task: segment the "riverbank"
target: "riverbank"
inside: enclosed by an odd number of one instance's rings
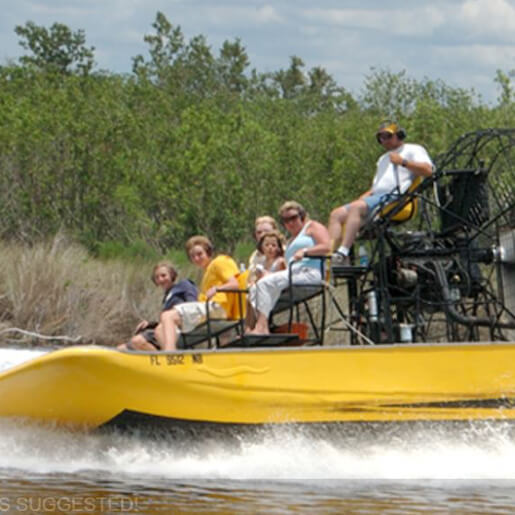
[[[129,261],[120,259],[101,260],[93,257],[82,247],[62,235],[57,235],[51,240],[30,245],[0,243],[0,341],[3,346],[46,346],[82,344],[114,345],[128,338],[141,318],[152,320],[160,313],[161,291],[155,288],[149,277],[154,261],[139,259]],[[179,267],[180,276],[194,276],[194,271],[188,266]]]
[[[156,320],[161,309],[162,293],[151,281],[151,269],[157,261],[166,260],[172,262],[179,273],[179,278],[189,278],[199,284],[200,272],[188,262],[183,249],[171,250],[166,257],[129,257],[125,256],[104,258],[93,257],[85,248],[62,234],[58,234],[53,239],[31,245],[0,242],[0,347],[49,347],[90,344],[113,346],[128,340],[140,320]],[[236,246],[233,256],[238,263],[247,263],[248,257],[255,247],[253,243],[242,242]],[[326,344],[342,343],[342,332],[334,332],[326,336]],[[340,303],[346,303],[346,294],[344,290],[334,293]],[[317,312],[318,304],[312,308]]]

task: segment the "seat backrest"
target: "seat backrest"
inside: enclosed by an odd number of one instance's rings
[[[479,227],[490,218],[487,177],[486,173],[478,173],[474,170],[448,171],[450,180],[438,183],[438,199],[440,204],[441,232],[448,233],[467,227]]]
[[[234,320],[239,320],[245,318],[246,314],[246,306],[247,296],[246,292],[247,288],[247,284],[249,273],[249,269],[236,275],[240,292],[235,292],[227,293],[227,295],[230,300],[230,311],[231,312],[227,313],[229,319]]]
[[[411,195],[421,183],[424,177],[420,176],[416,176],[407,191],[405,192],[404,197],[387,205],[380,211],[379,216],[382,217],[386,217],[393,209],[400,209],[389,219],[392,221],[398,223],[406,222],[414,217],[418,211],[418,197]]]

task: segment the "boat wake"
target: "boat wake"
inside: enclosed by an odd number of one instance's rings
[[[491,479],[500,478],[515,479],[515,439],[514,426],[507,422],[458,423],[348,424],[316,428],[289,426],[263,430],[249,434],[230,429],[226,437],[215,435],[199,438],[190,435],[183,438],[163,432],[144,433],[137,430],[121,432],[113,429],[90,433],[78,433],[54,426],[33,424],[25,421],[0,419],[0,477],[16,474],[21,470],[29,474],[89,474],[93,471],[106,478],[129,478],[204,479],[226,478],[237,479],[370,479]],[[1,368],[15,365],[44,351],[2,351],[0,355]]]
[[[8,369],[20,364],[24,362],[35,358],[49,351],[51,349],[36,349],[0,348],[0,372]]]
[[[154,436],[137,432],[127,433],[114,430],[100,433],[78,433],[55,427],[38,425],[21,421],[0,421],[0,471],[19,470],[37,474],[61,473],[68,474],[97,471],[109,476],[181,479],[186,478],[210,479],[217,478],[248,479],[472,479],[515,478],[515,442],[512,425],[502,423],[462,426],[381,426],[382,433],[378,434],[378,427],[365,426],[322,432],[319,428],[315,433],[297,428],[266,430],[259,434],[238,436],[233,434],[231,439],[180,440],[159,433]]]

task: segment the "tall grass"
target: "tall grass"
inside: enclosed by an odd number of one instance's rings
[[[141,318],[156,319],[160,308],[161,292],[149,281],[153,262],[110,260],[101,260],[91,257],[85,249],[59,234],[50,241],[32,245],[0,244],[0,332],[0,343],[16,341],[30,344],[41,343],[38,339],[18,332],[6,331],[10,327],[47,336],[65,336],[83,343],[115,344],[128,338]]]
[[[72,241],[62,234],[58,234],[53,239],[31,245],[0,242],[0,346],[9,343],[32,345],[72,343],[110,345],[115,345],[128,339],[140,319],[156,320],[160,310],[162,291],[154,286],[150,279],[152,267],[160,258],[155,256],[137,257],[130,258],[122,252],[122,257],[100,258],[94,257],[83,247]],[[172,261],[179,271],[179,277],[190,277],[198,283],[200,276],[199,271],[189,263],[183,250],[169,251],[165,259]],[[245,262],[255,244],[242,242],[235,250],[234,255],[237,262]],[[327,334],[329,344],[341,341],[343,334]],[[318,305],[314,305],[314,313],[318,316]]]

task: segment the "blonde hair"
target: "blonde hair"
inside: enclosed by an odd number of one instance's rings
[[[284,213],[289,210],[296,210],[300,217],[303,222],[308,216],[308,214],[303,206],[299,203],[295,201],[285,201],[279,209],[279,217],[282,218]]]
[[[214,251],[214,247],[211,241],[205,236],[197,235],[189,238],[185,244],[185,248],[189,259],[190,253],[194,246],[201,246],[209,257],[212,257]]]
[[[273,217],[268,215],[264,215],[264,216],[257,217],[255,220],[255,225],[254,223],[255,228],[259,225],[263,223],[267,223],[271,225],[274,230],[277,230],[278,228],[276,221]]]

